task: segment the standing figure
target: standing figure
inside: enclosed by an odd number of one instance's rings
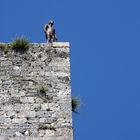
[[[49,43],[56,42],[58,40],[55,33],[55,29],[53,25],[54,25],[54,21],[51,20],[47,23],[49,24],[45,24],[44,29],[45,34],[47,42]]]

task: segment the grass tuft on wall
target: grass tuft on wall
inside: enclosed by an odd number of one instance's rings
[[[14,40],[13,40],[12,44],[11,42],[12,49],[18,52],[24,52],[28,50],[29,48],[29,43],[28,39],[27,39],[24,37],[18,37]]]

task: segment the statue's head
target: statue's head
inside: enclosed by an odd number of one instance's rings
[[[48,23],[52,25],[54,24],[54,21],[52,20],[51,19]]]

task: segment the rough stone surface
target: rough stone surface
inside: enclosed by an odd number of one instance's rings
[[[14,50],[10,49],[6,55],[2,49],[0,49],[0,140],[73,140],[72,119],[71,98],[70,75],[70,67],[69,46],[68,42],[57,42],[50,44],[41,43],[43,44],[36,44],[38,43],[30,44],[29,50],[25,52],[15,52]]]

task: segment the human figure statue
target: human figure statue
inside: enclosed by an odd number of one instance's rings
[[[54,21],[52,20],[50,20],[46,25],[45,23],[44,30],[46,39],[48,43],[56,42],[58,40],[55,33],[55,29],[53,25],[54,25]]]

